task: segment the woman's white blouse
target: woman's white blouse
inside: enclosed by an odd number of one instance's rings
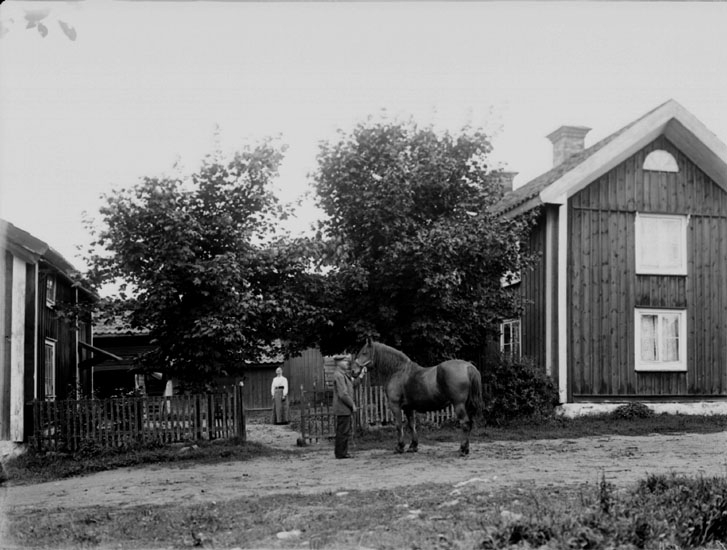
[[[283,387],[283,397],[287,397],[288,393],[288,383],[287,379],[283,376],[276,376],[273,380],[271,387],[271,395],[274,396],[275,394],[275,389],[279,387]]]

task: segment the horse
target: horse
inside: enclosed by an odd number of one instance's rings
[[[363,368],[380,371],[389,378],[385,387],[390,409],[393,414],[398,436],[398,441],[395,451],[399,453],[404,452],[405,445],[402,421],[402,410],[406,416],[411,435],[411,442],[407,452],[418,452],[418,436],[416,428],[416,412],[424,412],[440,410],[452,404],[459,421],[462,432],[460,451],[461,456],[469,455],[469,437],[475,416],[481,411],[483,402],[481,377],[479,372],[473,364],[462,360],[447,360],[435,366],[426,368],[417,364],[401,351],[368,338],[356,356],[352,366],[353,374],[357,376]]]

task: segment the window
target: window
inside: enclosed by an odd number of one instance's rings
[[[677,162],[671,154],[663,150],[655,150],[648,154],[643,165],[643,170],[669,172],[677,172],[679,171]]]
[[[45,359],[44,364],[44,386],[45,390],[44,394],[46,400],[54,400],[56,395],[55,373],[56,371],[56,345],[55,341],[46,338],[45,345],[45,350],[44,355]]]
[[[521,322],[518,318],[514,320],[506,320],[501,324],[500,347],[501,352],[506,356],[515,359],[519,359],[521,356]]]
[[[687,275],[687,230],[688,216],[637,214],[635,235],[636,243],[636,274],[643,274]]]
[[[46,305],[50,307],[55,305],[56,301],[56,279],[55,275],[51,274],[47,274],[46,279]]]
[[[636,359],[635,366],[637,371],[686,371],[686,310],[670,310],[636,309],[635,314],[635,341]]]

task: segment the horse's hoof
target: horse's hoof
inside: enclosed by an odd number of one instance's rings
[[[414,453],[418,452],[418,446],[409,446],[409,448],[407,450],[408,453]]]
[[[399,446],[395,447],[395,452],[399,454],[404,453],[404,446]]]

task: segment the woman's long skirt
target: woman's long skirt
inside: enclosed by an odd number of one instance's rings
[[[272,418],[273,424],[287,424],[289,421],[289,410],[288,399],[283,398],[283,388],[276,388],[273,400],[273,413]]]

